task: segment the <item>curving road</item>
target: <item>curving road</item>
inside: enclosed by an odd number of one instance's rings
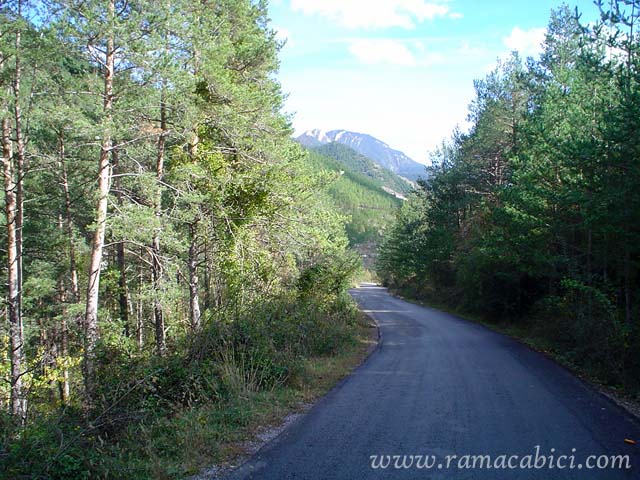
[[[640,424],[619,407],[546,357],[505,336],[443,312],[415,305],[390,296],[384,288],[366,285],[350,292],[361,308],[378,322],[381,334],[381,344],[365,363],[321,400],[308,413],[227,478],[235,479],[278,480],[446,479],[451,480],[474,479],[640,479],[640,445],[625,444],[624,438],[640,440]],[[627,454],[631,468],[586,468],[625,460],[610,457]],[[549,455],[554,455],[553,468],[549,468]],[[407,455],[397,459],[386,455]]]

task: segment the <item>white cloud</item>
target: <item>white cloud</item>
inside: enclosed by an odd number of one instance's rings
[[[459,19],[463,18],[463,14],[458,12],[453,12],[448,15],[449,17],[450,18],[456,20],[454,19]]]
[[[542,51],[542,44],[545,38],[546,30],[545,28],[534,28],[527,30],[523,30],[518,27],[514,27],[509,36],[504,38],[503,42],[511,51],[516,50],[524,56],[534,56],[538,54]]]
[[[449,12],[449,7],[442,3],[423,0],[291,0],[291,8],[295,11],[300,11],[308,15],[320,15],[349,28],[378,28],[399,27],[407,29],[415,28],[416,24],[439,17],[446,16]]]
[[[350,53],[363,63],[368,64],[377,64],[384,63],[405,66],[415,66],[417,63],[413,54],[402,42],[391,39],[358,39],[351,42],[349,49]]]
[[[474,96],[473,84],[467,79],[454,75],[444,83],[437,75],[408,75],[400,69],[380,69],[380,75],[372,75],[368,72],[356,69],[350,70],[329,70],[319,68],[311,72],[307,70],[290,75],[286,75],[281,79],[286,92],[288,85],[299,85],[295,90],[291,90],[287,102],[287,111],[295,112],[294,125],[298,133],[314,128],[329,130],[343,129],[370,134],[386,142],[394,148],[401,150],[417,161],[428,162],[428,152],[439,144],[444,138],[448,138],[456,124],[463,122],[467,112],[467,106]],[[340,105],[340,113],[337,117],[335,108],[327,108],[327,105]]]
[[[276,32],[276,39],[281,42],[285,42],[288,44],[287,45],[291,46],[292,42],[291,38],[291,34],[289,30],[285,28],[274,26],[273,28]]]

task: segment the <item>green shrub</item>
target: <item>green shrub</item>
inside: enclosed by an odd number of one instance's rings
[[[631,338],[629,329],[619,317],[619,311],[602,289],[576,281],[567,279],[561,282],[562,295],[546,297],[535,305],[531,314],[535,321],[535,330],[537,334],[550,340],[562,350],[565,357],[574,364],[588,369],[603,381],[612,384],[629,383],[630,378],[625,379],[623,373],[629,349],[628,339]]]
[[[229,309],[224,312],[207,312],[204,328],[198,335],[173,348],[165,357],[158,357],[151,352],[132,353],[127,345],[104,338],[97,348],[97,387],[95,405],[89,415],[90,421],[85,423],[79,404],[32,419],[28,428],[21,430],[12,426],[7,416],[0,416],[0,426],[4,435],[0,449],[0,478],[71,479],[94,478],[177,478],[186,474],[185,466],[175,465],[175,472],[166,471],[174,458],[181,458],[189,449],[190,435],[198,435],[203,449],[215,449],[216,435],[226,438],[249,421],[252,409],[241,406],[264,394],[298,385],[305,374],[305,362],[307,358],[335,353],[354,341],[358,310],[344,292],[333,293],[337,286],[325,276],[341,270],[343,277],[339,285],[344,285],[352,268],[349,263],[327,261],[307,272],[308,288],[290,295],[267,298],[243,308]],[[212,422],[212,426],[202,427],[201,422]]]
[[[354,252],[346,252],[341,255],[335,255],[323,257],[302,271],[297,283],[297,289],[301,298],[306,299],[311,297],[322,298],[334,296],[338,296],[347,290],[350,286],[352,278],[362,270],[362,264],[358,255]]]

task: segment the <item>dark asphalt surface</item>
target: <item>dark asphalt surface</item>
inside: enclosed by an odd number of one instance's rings
[[[622,409],[546,357],[507,337],[440,311],[415,305],[390,296],[384,288],[368,286],[351,292],[362,308],[379,323],[382,339],[379,347],[366,362],[322,399],[303,417],[227,478],[233,479],[296,480],[437,479],[455,480],[468,479],[640,479],[640,445],[633,446],[624,443],[625,438],[635,439],[640,444],[640,424]],[[575,468],[512,469],[458,468],[458,461],[466,462],[463,455],[491,455],[495,462],[500,455],[534,456],[537,444],[541,455],[549,456],[554,447],[556,457],[573,454]],[[434,468],[416,468],[417,456],[411,469],[395,469],[392,464],[386,469],[371,467],[371,455],[436,455]],[[591,455],[629,455],[630,470],[577,468]],[[453,459],[446,469],[446,455],[456,455],[463,460]]]

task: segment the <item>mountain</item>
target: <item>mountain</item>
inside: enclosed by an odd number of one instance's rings
[[[388,144],[367,134],[352,132],[344,130],[334,130],[327,132],[317,129],[306,131],[297,138],[298,142],[308,147],[316,147],[334,142],[346,145],[385,168],[401,176],[413,181],[426,175],[425,166],[413,160],[402,152],[391,148]]]
[[[322,154],[314,149],[309,149],[309,153],[305,162],[312,172],[328,172],[333,179],[327,188],[326,192],[331,203],[336,206],[341,213],[347,216],[346,231],[352,246],[361,249],[373,246],[379,242],[386,228],[393,222],[397,208],[401,205],[402,201],[397,194],[379,180],[352,170],[342,162]],[[375,251],[373,247],[369,250]]]
[[[299,143],[307,147],[315,147],[320,146],[327,143],[331,143],[333,141],[321,130],[317,129],[313,129],[305,132],[301,135],[296,138]]]
[[[409,181],[382,167],[367,157],[359,153],[347,146],[333,141],[332,143],[322,144],[311,149],[327,157],[333,158],[339,162],[347,169],[351,171],[367,177],[375,182],[387,192],[395,195],[399,198],[403,199],[405,194],[411,191],[413,187]]]

